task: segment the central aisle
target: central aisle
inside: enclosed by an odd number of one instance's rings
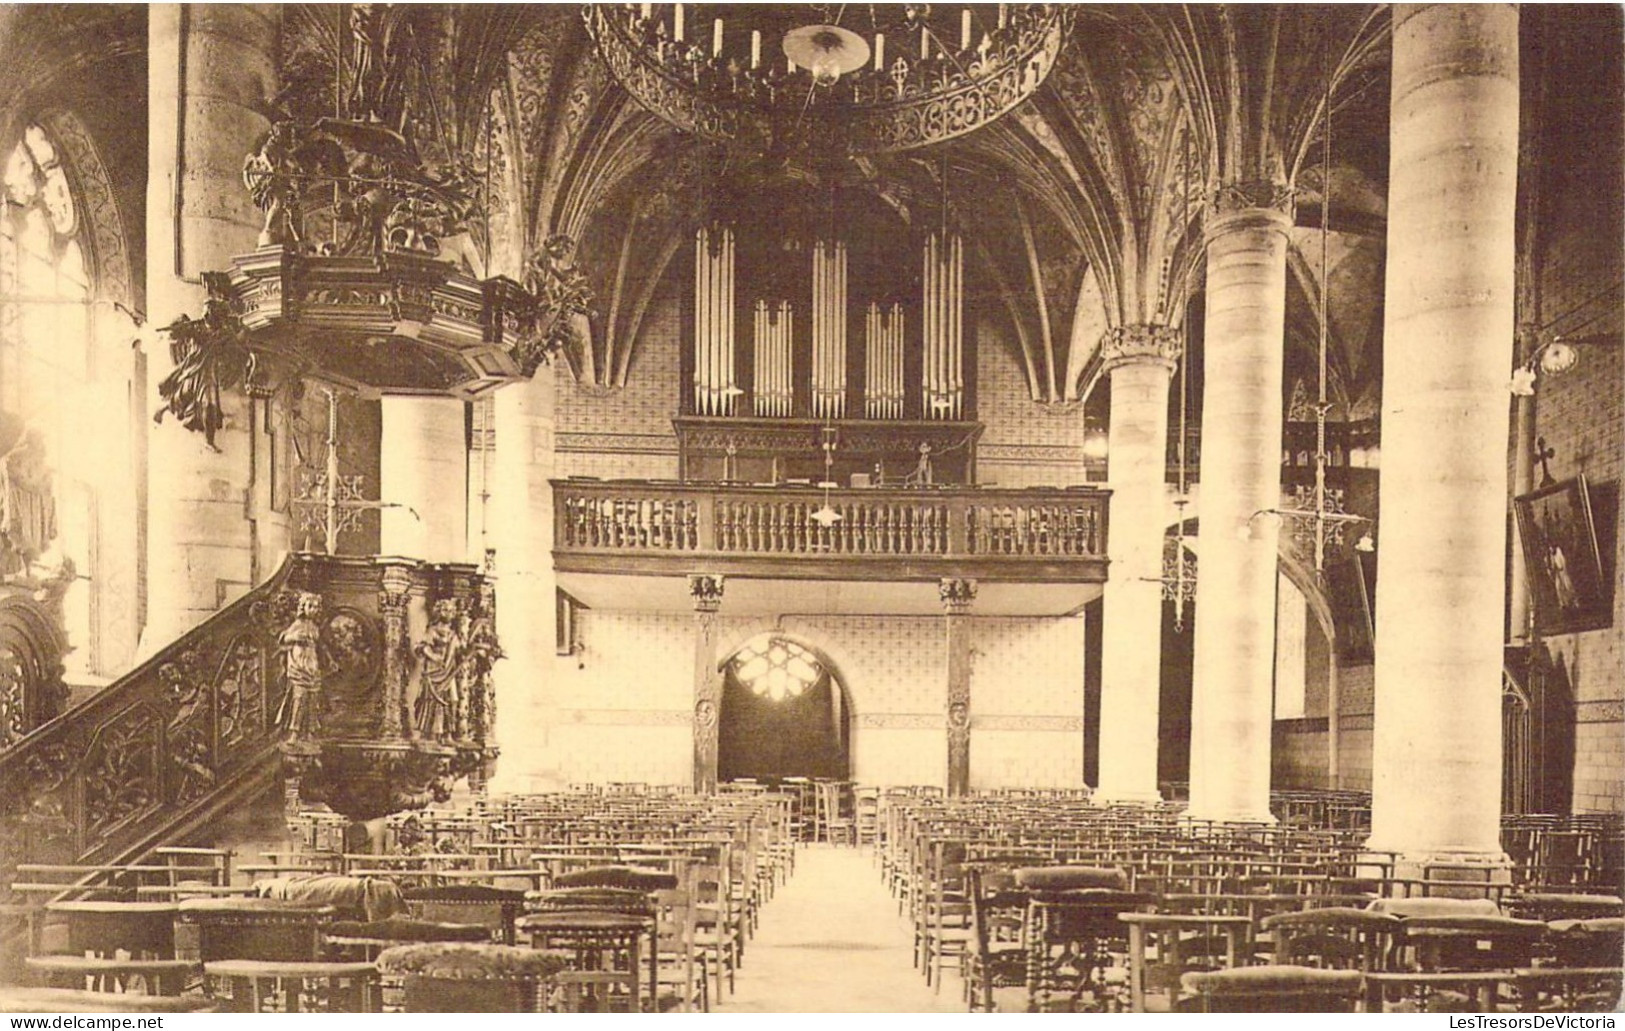
[[[797,852],[795,873],[762,910],[758,932],[748,944],[734,993],[714,1009],[719,1012],[964,1012],[959,978],[950,973],[936,995],[912,965],[912,932],[906,917],[898,916],[896,900],[887,893],[872,851],[813,844]]]

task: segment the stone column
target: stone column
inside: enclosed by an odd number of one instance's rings
[[[281,11],[276,5],[157,4],[149,10],[146,307],[149,325],[166,326],[180,315],[201,316],[206,295],[200,273],[227,268],[234,256],[254,249],[262,220],[241,180],[242,163],[268,125],[262,107],[277,91],[276,53]],[[211,450],[201,434],[189,432],[168,414],[148,435],[147,595],[140,654],[148,656],[249,588],[286,544],[285,524],[269,542],[260,536],[271,529],[255,464],[268,450],[241,391],[227,391],[222,398],[225,422]],[[154,413],[162,406],[156,387],[174,367],[167,337],[147,346],[147,409]]]
[[[971,647],[969,613],[977,592],[977,582],[973,579],[945,578],[939,581],[939,595],[943,606],[947,677],[946,700],[947,791],[950,796],[965,795],[969,789],[969,774],[971,715]]]
[[[1502,608],[1505,589],[1508,379],[1513,359],[1516,177],[1519,118],[1518,11],[1511,5],[1440,5],[1394,7],[1388,236],[1384,334],[1382,516],[1376,640],[1372,847],[1399,852],[1407,864],[1434,861],[1505,864],[1500,844]]]
[[[503,388],[495,397],[495,455],[490,513],[493,518],[489,537],[496,550],[498,582],[498,631],[507,657],[495,667],[497,742],[501,752],[491,787],[498,793],[541,791],[558,785],[547,757],[552,716],[547,693],[551,679],[545,672],[557,658],[556,583],[552,560],[554,519],[551,479],[555,469],[554,447],[556,390],[553,367],[541,367],[532,378]]]
[[[467,561],[468,453],[464,402],[455,399],[426,397],[386,397],[381,400],[380,499],[389,506],[381,512],[380,553],[436,562]]]
[[[689,575],[688,581],[695,612],[694,711],[693,717],[694,789],[697,794],[714,794],[717,788],[718,748],[718,724],[722,694],[722,677],[718,667],[718,639],[717,614],[723,598],[724,576],[709,574]]]
[[[1287,235],[1292,196],[1286,187],[1266,182],[1221,187],[1208,222],[1199,556],[1202,570],[1197,589],[1190,771],[1190,817],[1204,820],[1269,821],[1272,681],[1278,526],[1276,519],[1254,514],[1279,505]]]
[[[1112,327],[1101,342],[1101,354],[1111,379],[1111,407],[1108,437],[1110,574],[1104,589],[1098,784],[1096,797],[1105,802],[1153,803],[1159,800],[1157,773],[1161,657],[1162,571],[1167,504],[1166,471],[1169,385],[1182,345],[1176,328],[1157,324]]]

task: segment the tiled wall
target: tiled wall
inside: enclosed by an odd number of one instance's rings
[[[982,319],[977,326],[977,413],[985,427],[978,456],[978,481],[1005,487],[1081,485],[1086,482],[1083,454],[1084,418],[1081,405],[1045,405],[1032,401],[1017,344],[1009,339],[1012,331],[1004,320]]]
[[[1605,552],[1612,537],[1612,555],[1603,555],[1605,574],[1612,565],[1614,594],[1611,627],[1545,639],[1551,655],[1562,662],[1573,688],[1577,720],[1573,786],[1575,811],[1625,811],[1625,725],[1620,718],[1625,696],[1625,529],[1625,506],[1617,505],[1625,466],[1625,355],[1620,346],[1622,297],[1625,291],[1621,241],[1625,228],[1621,191],[1597,185],[1618,183],[1622,174],[1618,114],[1602,114],[1595,124],[1573,124],[1571,110],[1560,102],[1551,113],[1547,133],[1565,153],[1541,164],[1543,250],[1535,264],[1539,271],[1538,310],[1524,315],[1538,325],[1542,343],[1556,336],[1601,342],[1580,345],[1578,363],[1567,373],[1540,379],[1535,397],[1535,431],[1555,453],[1550,472],[1559,481],[1583,474],[1588,479],[1594,500],[1611,494],[1616,503],[1611,524],[1596,527]],[[1556,44],[1567,60],[1582,65],[1592,61],[1618,66],[1606,33],[1581,34],[1572,26]],[[1617,90],[1599,90],[1598,96],[1613,95],[1617,113]]]
[[[693,617],[685,613],[655,614],[585,610],[577,627],[585,650],[557,660],[537,697],[547,699],[522,714],[537,729],[530,742],[546,754],[531,768],[544,769],[559,784],[624,781],[683,784],[690,780],[692,756],[689,714],[692,703]],[[873,784],[944,784],[946,775],[945,707],[946,671],[942,618],[933,616],[789,616],[722,618],[719,629],[719,654],[727,655],[758,634],[781,631],[822,651],[846,688],[851,706],[852,779]],[[1076,619],[972,618],[972,788],[1081,784],[1083,627]]]

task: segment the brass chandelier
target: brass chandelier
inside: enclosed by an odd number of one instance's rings
[[[643,107],[679,129],[710,141],[765,153],[811,148],[855,155],[908,150],[954,139],[989,124],[1038,91],[1054,66],[1072,24],[1073,10],[1065,4],[984,4],[960,7],[924,4],[810,5],[639,4],[585,4],[585,24],[610,72]]]

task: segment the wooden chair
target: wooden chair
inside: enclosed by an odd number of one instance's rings
[[[1328,907],[1273,915],[1265,918],[1260,926],[1273,938],[1275,964],[1285,966],[1310,966],[1322,969],[1351,969],[1366,972],[1386,970],[1396,961],[1394,956],[1402,921],[1394,915],[1346,907]]]
[[[656,995],[654,1009],[661,1011],[667,1008],[668,1001],[680,1012],[710,1012],[709,976],[704,957],[700,954],[696,939],[696,917],[692,891],[685,889],[659,889],[652,894],[655,916],[654,954]]]
[[[529,937],[534,949],[560,952],[568,956],[568,969],[556,975],[555,981],[563,997],[563,1008],[571,1012],[642,1012],[645,998],[654,996],[653,923],[652,913],[641,915],[604,909],[568,907],[529,914],[519,919],[518,930]],[[645,982],[643,957],[651,957]]]
[[[939,993],[945,967],[950,961],[962,978],[965,972],[965,960],[971,941],[972,904],[968,892],[965,843],[956,841],[941,841],[933,844],[924,879],[924,892],[917,910],[915,939],[917,963],[924,972],[927,984]]]
[[[880,804],[880,789],[876,787],[856,787],[853,792],[854,802],[854,823],[856,844],[860,847],[867,845],[874,846],[880,842],[881,832],[879,808]]]
[[[1027,951],[1023,935],[1029,894],[1015,888],[1014,876],[1009,869],[990,864],[971,863],[967,876],[967,891],[971,907],[971,931],[964,975],[966,998],[971,1012],[995,1012],[994,990],[1024,986],[1027,966]]]
[[[856,823],[846,805],[850,785],[844,782],[818,780],[814,782],[815,798],[815,817],[814,840],[826,843],[856,844]]]
[[[174,903],[99,901],[65,901],[48,903],[46,913],[67,919],[67,953],[30,956],[24,963],[49,985],[93,991],[177,995],[184,989],[186,980],[197,970],[197,963],[176,957],[174,925],[179,911]]]
[[[224,986],[224,992],[214,987],[215,998],[227,1000],[230,1012],[281,1012],[375,1013],[381,1011],[377,970],[373,962],[348,962],[235,959],[204,963],[204,972],[212,986]]]
[[[1122,913],[1150,910],[1156,902],[1152,895],[1127,891],[1127,876],[1120,870],[1088,867],[1062,866],[1021,868],[1015,871],[1016,885],[1031,892],[1024,936],[1028,946],[1027,990],[1029,1011],[1125,1008],[1128,1002],[1128,927],[1119,919]]]
[[[376,972],[370,963],[326,962],[321,957],[322,928],[336,916],[335,908],[275,899],[184,899],[177,907],[182,925],[194,925],[205,978],[205,992],[226,1010],[238,1012],[377,1011]]]
[[[515,922],[522,911],[527,892],[521,889],[497,887],[483,884],[459,884],[406,889],[402,894],[408,913],[415,919],[441,923],[478,924],[487,928],[492,940],[500,944],[513,945],[516,941]]]

